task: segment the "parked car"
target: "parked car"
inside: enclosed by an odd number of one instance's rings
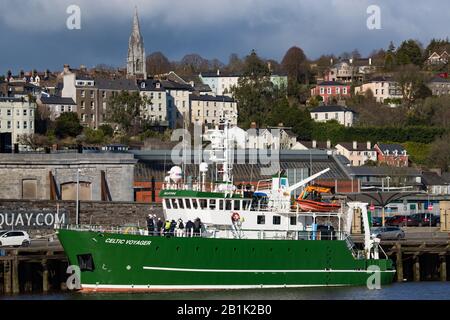
[[[380,217],[372,217],[372,226],[377,227],[382,226],[382,218]]]
[[[17,247],[24,246],[29,246],[31,242],[29,234],[27,232],[18,230],[10,230],[6,231],[0,231],[0,247],[9,246],[13,246]]]
[[[401,228],[392,226],[389,226],[385,227],[381,227],[373,228],[371,229],[371,233],[372,237],[382,239],[404,239],[405,237],[405,233]]]
[[[413,218],[412,216],[397,215],[390,218],[390,219],[386,221],[386,225],[393,226],[419,226],[419,221]]]
[[[440,217],[435,215],[431,213],[415,213],[417,214],[412,214],[411,217],[412,217],[418,221],[419,221],[419,226],[438,226],[440,222]]]

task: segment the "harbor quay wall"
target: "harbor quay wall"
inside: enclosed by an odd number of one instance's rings
[[[62,224],[76,224],[76,201],[28,200],[16,199],[0,199],[0,230],[4,230],[15,229],[28,231],[32,236],[36,235],[53,233],[55,226]],[[161,204],[150,203],[120,202],[80,201],[79,208],[79,224],[86,224],[108,226],[146,226],[146,217],[150,214],[155,214],[157,217],[164,218]]]

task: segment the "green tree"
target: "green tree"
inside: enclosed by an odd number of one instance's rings
[[[413,64],[417,66],[421,66],[423,61],[422,56],[422,49],[420,45],[417,41],[411,39],[406,41],[402,42],[396,53],[396,60],[398,65],[406,65]]]
[[[424,90],[425,77],[418,66],[410,64],[400,67],[394,76],[394,80],[398,82],[402,93],[403,99],[407,107],[411,107],[414,102],[418,99],[422,97]]]
[[[114,133],[114,130],[111,125],[107,124],[103,124],[99,126],[99,129],[103,131],[103,132],[106,137],[113,137]]]
[[[288,75],[288,79],[293,83],[302,83],[307,84],[309,78],[308,73],[309,75],[309,67],[306,56],[301,48],[293,46],[286,53],[281,63],[283,69]]]
[[[279,94],[277,89],[274,88],[270,80],[270,72],[268,66],[262,59],[258,57],[255,51],[253,51],[245,58],[243,74],[238,81],[238,86],[233,89],[234,96],[238,102],[239,116],[238,122],[241,127],[249,127],[252,122],[256,122],[259,126],[263,126],[267,124],[267,118],[271,110],[271,106],[276,95]]]
[[[94,130],[96,129],[86,128],[83,131],[84,138],[84,142],[86,142],[88,144],[102,144],[106,141],[104,132],[100,129]]]
[[[440,168],[444,171],[448,171],[450,163],[450,143],[449,145],[450,138],[450,134],[448,133],[443,136],[438,138],[431,144],[428,159],[428,163],[429,167]]]
[[[59,118],[55,122],[55,127],[54,132],[57,138],[61,139],[69,137],[75,137],[79,135],[82,131],[83,127],[80,123],[77,113],[70,112],[66,112],[61,114]]]
[[[139,133],[141,125],[141,118],[140,113],[143,106],[149,102],[146,98],[140,96],[139,92],[133,92],[123,91],[115,96],[112,96],[109,100],[109,112],[107,118],[107,122],[118,124],[125,134],[132,136]]]

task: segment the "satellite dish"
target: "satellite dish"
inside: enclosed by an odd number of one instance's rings
[[[208,164],[204,162],[202,162],[199,167],[200,172],[202,172],[203,173],[208,171]]]
[[[181,181],[182,177],[182,170],[179,166],[175,166],[170,169],[169,174],[170,179],[175,183],[177,183]]]

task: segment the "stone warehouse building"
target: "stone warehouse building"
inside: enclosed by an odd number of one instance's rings
[[[75,200],[77,188],[77,172],[79,169],[79,199],[86,201],[133,201],[134,168],[137,162],[131,154],[106,153],[90,154],[66,153],[62,154],[0,154],[0,199],[62,200]]]

